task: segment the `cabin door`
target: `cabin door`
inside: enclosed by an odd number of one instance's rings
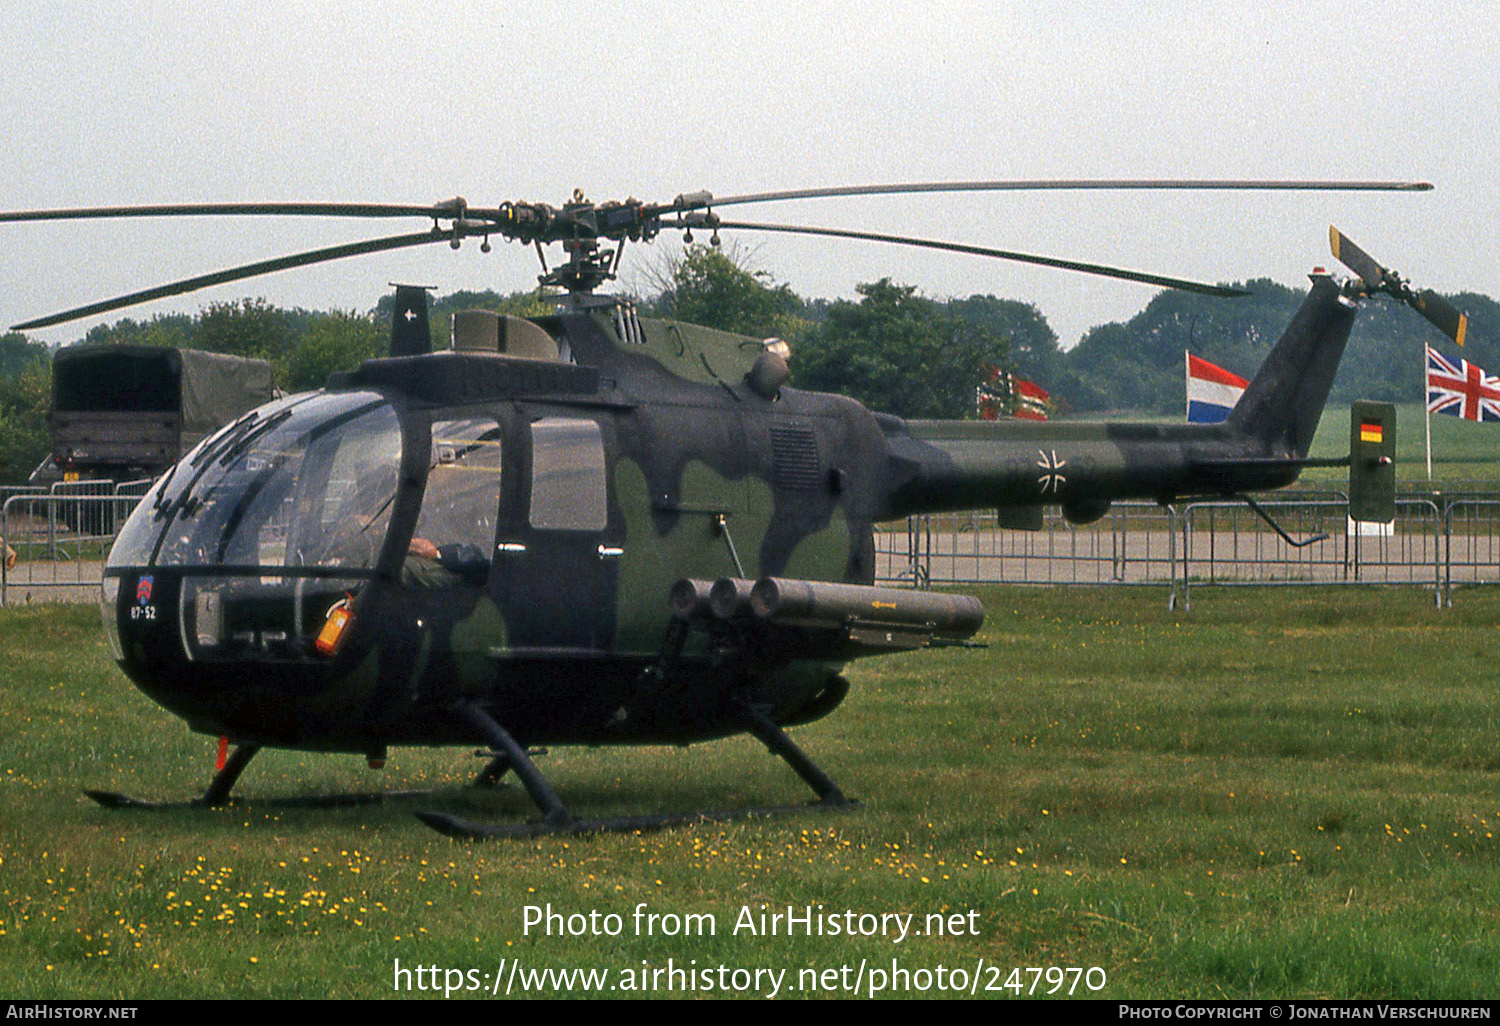
[[[493,579],[507,625],[508,643],[511,648],[607,649],[615,633],[614,599],[622,548],[612,540],[607,485],[606,424],[587,416],[522,415],[513,436],[518,459],[510,463],[520,469],[503,505]]]

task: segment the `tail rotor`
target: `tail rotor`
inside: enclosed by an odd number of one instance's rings
[[[1407,281],[1394,271],[1382,266],[1336,228],[1330,225],[1330,243],[1333,255],[1361,279],[1367,293],[1383,292],[1408,305],[1460,346],[1464,345],[1467,329],[1467,316],[1432,290],[1414,290]]]

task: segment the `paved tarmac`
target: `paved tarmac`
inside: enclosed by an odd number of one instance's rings
[[[103,565],[100,560],[62,560],[55,562],[42,560],[19,562],[4,574],[3,586],[0,590],[0,600],[5,605],[48,603],[98,603],[100,596]]]

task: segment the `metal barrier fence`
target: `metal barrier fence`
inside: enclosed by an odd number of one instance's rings
[[[1183,512],[1183,558],[1173,596],[1188,605],[1193,584],[1234,585],[1287,585],[1376,583],[1432,586],[1437,604],[1446,602],[1443,571],[1445,546],[1442,513],[1430,499],[1400,499],[1396,505],[1396,516],[1388,531],[1352,523],[1347,516],[1347,499],[1341,498],[1263,501],[1257,504],[1299,543],[1291,544],[1243,503],[1223,502],[1189,504]]]
[[[1453,584],[1500,583],[1500,495],[1457,497],[1444,505],[1443,529],[1447,546],[1443,567],[1444,601],[1450,603]]]
[[[1038,532],[1001,529],[993,514],[974,512],[916,517],[876,526],[876,581],[915,587],[993,583],[1167,586],[1170,605],[1189,604],[1192,587],[1380,583],[1432,587],[1437,604],[1450,605],[1454,586],[1500,583],[1500,492],[1398,497],[1395,521],[1388,531],[1359,534],[1347,518],[1347,499],[1341,494],[1307,492],[1257,503],[1300,545],[1293,545],[1242,502],[1197,502],[1180,507],[1122,501],[1095,524],[1077,526],[1049,509]],[[0,603],[94,599],[115,533],[152,482],[145,480],[116,485],[112,482],[61,482],[48,491],[27,486],[0,487],[0,536],[16,558],[0,564]]]
[[[907,521],[877,526],[876,540],[876,580],[885,583],[904,583],[914,586],[1000,582],[1040,584],[1158,584],[1174,578],[1178,537],[1177,510],[1148,503],[1118,503],[1103,520],[1081,527],[1068,523],[1055,508],[1047,511],[1040,531],[1018,531],[999,528],[993,514],[974,512],[910,517]]]
[[[1349,522],[1346,498],[1337,492],[1260,501],[1258,505],[1293,539],[1291,543],[1243,502],[1198,502],[1179,507],[1140,502],[1117,503],[1105,518],[1086,526],[1070,525],[1055,511],[1048,511],[1040,531],[1001,530],[994,516],[976,512],[913,517],[907,521],[881,525],[876,534],[877,581],[919,587],[984,583],[1166,585],[1170,605],[1189,604],[1192,587],[1207,585],[1405,584],[1432,588],[1437,605],[1450,605],[1454,585],[1500,583],[1500,495],[1443,497],[1403,496],[1397,500],[1395,521],[1385,529]]]
[[[119,527],[149,488],[149,481],[118,484],[98,481],[57,483],[51,490],[10,488],[0,507],[0,535],[7,550],[0,564],[0,605],[21,602],[55,601],[80,602],[98,599],[104,563]]]

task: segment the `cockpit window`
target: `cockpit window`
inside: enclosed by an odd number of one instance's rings
[[[108,564],[112,566],[141,566],[149,563],[159,540],[165,520],[178,508],[184,496],[214,455],[221,455],[233,444],[249,436],[251,432],[267,430],[273,420],[281,421],[289,408],[307,400],[306,394],[287,398],[251,411],[203,440],[176,465],[159,477],[122,528],[111,549]]]
[[[547,530],[601,531],[606,527],[608,518],[605,455],[601,431],[597,422],[585,419],[549,417],[537,420],[531,426],[533,442],[530,523],[533,528]]]
[[[131,521],[144,517],[147,524],[166,525],[154,562],[160,565],[311,566],[372,570],[385,537],[396,490],[401,450],[400,426],[395,411],[373,392],[322,395],[288,406],[212,440],[172,471],[173,480],[142,502]],[[110,564],[121,565],[118,544]]]
[[[293,517],[286,532],[290,564],[373,568],[386,533],[396,490],[400,456],[400,435],[396,415],[389,406],[385,406],[349,421],[345,427],[310,443],[289,509]]]
[[[467,562],[488,559],[495,542],[501,478],[501,432],[496,420],[485,418],[440,421],[433,424],[431,460],[423,501],[414,533],[413,552],[418,551],[418,539],[430,542],[434,549],[447,553],[451,547],[462,547]]]

